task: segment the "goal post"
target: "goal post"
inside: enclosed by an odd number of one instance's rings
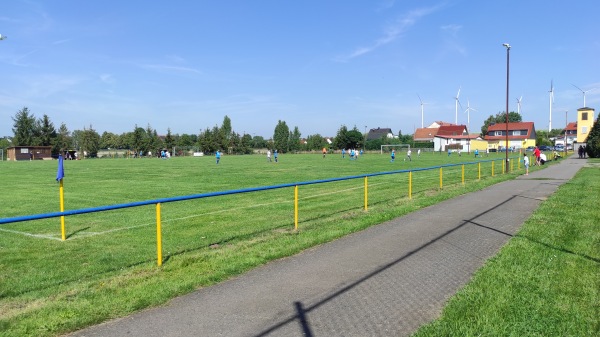
[[[402,148],[406,148],[406,151],[410,150],[410,144],[388,144],[386,145],[381,145],[381,148],[380,153],[383,154],[385,149],[386,152],[389,152],[393,148],[399,149],[401,152]]]

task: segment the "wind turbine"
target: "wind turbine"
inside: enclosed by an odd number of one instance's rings
[[[583,96],[583,107],[587,107],[586,104],[586,99],[585,101],[586,93],[593,90],[595,89],[593,88],[585,91],[578,87],[573,84],[572,84],[573,86],[582,92]]]
[[[461,88],[459,87],[458,93],[457,94],[455,98],[455,124],[458,125],[458,120],[457,122],[458,116],[458,106],[460,105],[462,110],[462,105],[460,104],[459,97]]]
[[[425,127],[424,126],[424,109],[424,105],[429,103],[424,103],[421,99],[419,95],[417,94],[418,97],[420,101],[421,111],[421,128]]]
[[[549,93],[550,93],[549,98],[549,112],[550,110],[549,117],[549,127],[548,131],[551,132],[552,126],[552,108],[554,101],[553,81],[554,80],[551,80],[551,87]]]
[[[517,112],[520,116],[521,112],[521,104],[522,98],[524,96],[520,96],[522,97],[515,99],[517,100]]]
[[[468,123],[467,126],[467,130],[470,130],[470,111],[478,111],[475,109],[470,107],[470,103],[468,99],[467,107],[468,108],[464,111],[467,112]]]

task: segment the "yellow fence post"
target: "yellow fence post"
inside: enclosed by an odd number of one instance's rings
[[[156,203],[156,213],[157,235],[157,261],[158,267],[162,265],[162,244],[161,223],[161,212],[160,203]]]
[[[465,182],[465,166],[466,165],[462,164],[462,183],[464,186]]]
[[[495,161],[492,161],[492,174],[491,174],[493,178],[494,174],[494,167]]]
[[[296,230],[297,232],[298,226],[298,185],[295,185],[294,192],[294,230]]]
[[[482,179],[481,178],[481,163],[478,163],[478,180]]]
[[[368,178],[366,175],[364,178],[364,208],[366,212],[368,209]]]
[[[60,179],[59,186],[60,211],[64,213],[64,196],[63,179]],[[62,241],[66,241],[65,226],[65,217],[61,215],[60,219],[61,225],[61,235]]]
[[[441,166],[440,169],[440,177],[439,175],[440,183],[440,189],[444,188],[443,187],[443,170]]]
[[[504,174],[506,172],[505,167],[506,169],[506,165],[502,165],[502,174]],[[504,164],[506,164],[505,162]]]
[[[409,171],[409,199],[412,199],[412,171]]]

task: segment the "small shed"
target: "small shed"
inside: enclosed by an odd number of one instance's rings
[[[16,146],[7,148],[7,159],[16,161],[19,160],[51,160],[52,158],[51,154],[52,150],[52,146]]]

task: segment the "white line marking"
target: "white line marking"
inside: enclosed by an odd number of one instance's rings
[[[155,222],[151,223],[148,223],[132,226],[117,228],[99,232],[84,232],[78,233],[76,237],[69,238],[70,241],[79,238],[89,237],[138,228],[150,226],[155,224]],[[231,211],[228,209],[224,209],[211,212],[164,220],[160,221],[164,223],[183,220],[222,213]],[[298,199],[303,200],[315,198],[323,196],[341,193],[364,188],[364,185],[351,188],[308,196]],[[62,241],[62,239],[56,237],[9,230],[0,228],[0,231],[4,231],[27,236]],[[259,204],[236,208],[239,209],[247,209],[286,203],[291,203],[294,201],[286,200],[281,201]],[[376,183],[374,184],[369,184],[369,187],[380,185],[386,183]]]

